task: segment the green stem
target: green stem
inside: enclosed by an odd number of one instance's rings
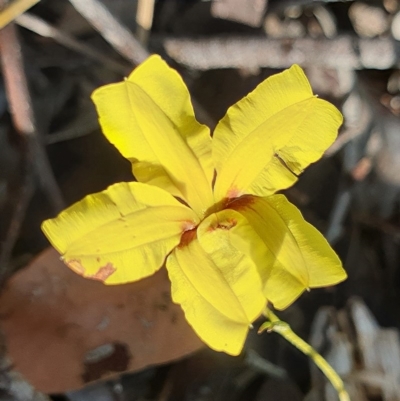
[[[269,320],[269,322],[265,322],[259,329],[259,333],[263,332],[264,330],[273,331],[279,334],[303,353],[312,359],[313,361],[325,375],[337,392],[339,397],[340,401],[350,401],[350,397],[345,389],[343,382],[339,376],[329,364],[316,350],[294,333],[288,324],[282,321],[267,307],[264,314]]]

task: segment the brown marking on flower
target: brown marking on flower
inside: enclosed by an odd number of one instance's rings
[[[218,222],[216,229],[228,230],[237,225],[237,220],[232,218],[224,221]]]
[[[245,209],[256,201],[256,197],[251,195],[244,195],[227,203],[226,208],[232,209],[238,211]]]
[[[197,238],[197,231],[196,227],[183,232],[183,233],[181,237],[180,244],[179,242],[178,248],[183,248],[183,247],[188,245],[194,240]]]
[[[237,188],[230,188],[227,194],[227,198],[230,199],[235,199],[241,196],[241,191]]]
[[[84,275],[85,271],[85,269],[82,265],[80,260],[78,259],[73,259],[66,261],[64,259],[64,263],[71,269],[75,272],[80,275]]]
[[[233,218],[232,218],[221,221],[218,221],[214,224],[209,226],[207,230],[209,232],[211,232],[217,230],[217,229],[228,230],[237,225],[237,220]]]
[[[217,174],[216,170],[214,170],[213,177],[211,185],[213,189],[214,189],[217,176]]]
[[[192,221],[188,220],[182,222],[182,232],[184,232],[192,230],[196,228],[196,224]]]
[[[98,271],[93,275],[87,276],[87,277],[95,280],[104,281],[113,274],[116,270],[116,268],[110,263],[108,263],[104,266],[100,267]]]
[[[282,166],[285,168],[292,174],[296,177],[299,177],[299,173],[300,175],[303,171],[301,170],[300,169],[298,173],[292,170],[294,169],[289,165],[289,161],[285,160],[285,159],[282,155],[281,156],[277,150],[274,153],[274,157],[278,159]]]

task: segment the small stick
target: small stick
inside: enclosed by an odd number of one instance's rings
[[[28,9],[40,1],[41,0],[13,0],[10,4],[5,6],[3,10],[1,6],[0,8],[0,29],[4,27],[11,22],[17,17],[22,14]],[[4,2],[3,0],[0,3],[0,7]]]
[[[152,26],[153,21],[154,7],[155,0],[138,0],[137,13],[136,12],[137,31],[137,35],[139,39],[142,44],[146,44],[148,40],[148,36]]]
[[[93,27],[100,32],[104,39],[108,42],[123,56],[134,64],[137,65],[144,61],[149,55],[149,52],[145,49],[135,37],[117,18],[113,16],[105,6],[96,0],[69,0],[70,2],[79,13],[86,18]]]
[[[121,55],[134,64],[138,65],[151,55],[150,53],[123,24],[108,11],[106,7],[97,0],[68,0],[75,8],[94,28],[98,30],[105,40],[109,42]],[[206,124],[211,128],[215,126],[215,123],[208,113],[196,100],[192,98],[192,102],[201,122]]]
[[[39,17],[27,12],[17,17],[14,21],[19,25],[43,37],[51,38],[58,43],[64,46],[106,66],[109,69],[122,75],[126,75],[129,71],[129,67],[115,61],[89,46],[79,41],[67,33],[53,26]]]
[[[55,211],[61,210],[64,206],[64,202],[59,188],[55,179],[43,145],[37,131],[37,128],[25,73],[24,71],[22,51],[14,23],[11,23],[0,31],[0,50],[2,70],[5,83],[6,91],[13,123],[16,130],[27,144],[27,148],[38,179],[43,189],[46,193]]]
[[[398,67],[400,63],[398,42],[390,38],[366,39],[348,35],[344,35],[329,39],[314,39],[309,37],[289,39],[285,38],[281,39],[256,37],[226,37],[220,36],[197,38],[161,38],[167,54],[178,63],[199,70],[203,70],[227,68],[286,68],[295,63],[299,63],[302,67],[313,66],[351,70],[364,68],[383,69]]]
[[[10,272],[9,265],[12,255],[12,251],[19,235],[21,226],[25,217],[26,211],[29,205],[31,199],[34,193],[35,187],[34,181],[32,175],[28,173],[25,173],[25,179],[21,184],[13,213],[6,235],[5,239],[1,245],[0,260],[0,287],[1,289]]]

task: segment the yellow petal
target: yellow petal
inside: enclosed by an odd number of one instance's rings
[[[123,82],[105,86],[96,90],[92,96],[98,112],[103,132],[109,141],[116,146],[123,156],[131,161],[133,172],[138,181],[157,186],[184,200],[200,215],[213,203],[211,184],[213,176],[213,167],[211,155],[211,140],[208,128],[198,123],[195,118],[188,90],[178,73],[172,69],[158,56],[152,56],[142,64]]]
[[[236,247],[237,243],[240,239],[234,229],[249,223],[238,213],[228,210],[210,216],[198,227],[198,238],[181,245],[174,250],[167,260],[167,267],[172,285],[172,297],[175,302],[181,304],[187,319],[201,339],[213,349],[235,355],[239,354],[242,348],[250,325],[261,313],[266,303],[262,290],[262,283],[255,264],[250,258]]]
[[[266,302],[262,292],[262,282],[257,268],[256,261],[261,259],[266,248],[256,247],[262,242],[245,218],[234,210],[223,210],[210,216],[201,223],[197,230],[198,240],[200,244],[220,273],[237,301],[237,306],[235,310],[235,314],[239,312],[240,307],[243,311],[243,315],[249,323],[253,322],[260,314],[264,307]]]
[[[216,200],[238,197],[243,194],[252,194],[260,196],[266,196],[292,185],[305,167],[319,159],[336,137],[338,129],[342,122],[342,117],[339,111],[329,103],[313,96],[310,85],[301,68],[295,64],[290,69],[269,78],[259,85],[253,92],[230,108],[215,130],[212,145],[213,157],[217,172],[215,187]]]
[[[135,281],[150,275],[161,267],[167,254],[179,243],[182,232],[195,226],[197,218],[193,211],[180,203],[164,190],[141,183],[121,183],[109,187],[107,190],[87,197],[60,213],[58,217],[45,221],[42,226],[43,231],[57,250],[63,255],[63,259],[68,266],[81,275],[103,281],[107,284],[117,284]]]
[[[266,276],[264,291],[266,296],[274,305],[278,309],[283,309],[291,304],[306,288],[321,287],[337,284],[347,278],[339,259],[321,233],[304,220],[299,210],[282,195],[274,195],[266,198],[247,196],[234,202],[229,206],[243,214],[266,245],[270,252],[267,264],[272,264],[272,269]]]

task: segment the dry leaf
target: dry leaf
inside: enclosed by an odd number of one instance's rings
[[[202,344],[187,323],[179,306],[172,304],[170,297],[170,284],[165,269],[140,282],[116,286],[107,286],[97,281],[85,279],[72,272],[60,261],[58,253],[52,249],[47,249],[24,270],[15,275],[8,283],[0,298],[0,308],[1,324],[7,338],[8,349],[16,370],[20,372],[41,392],[56,393],[78,388],[91,381],[107,378],[122,372],[139,370],[149,365],[161,363],[182,357],[200,348]]]

